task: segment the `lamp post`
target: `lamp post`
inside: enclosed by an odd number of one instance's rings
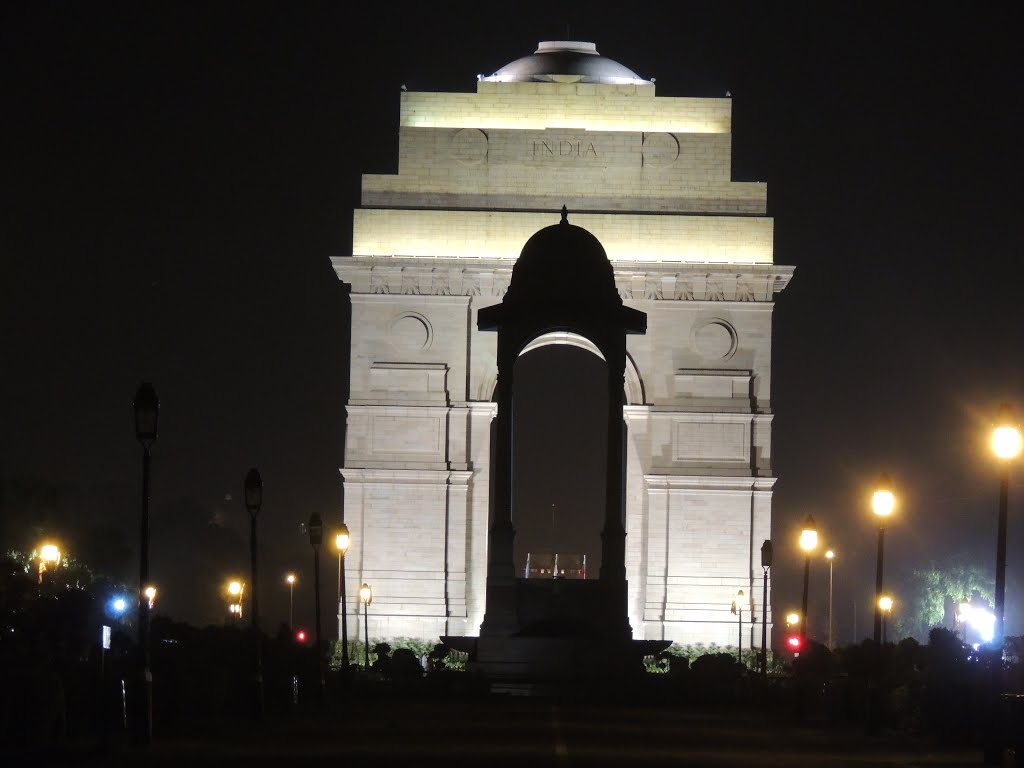
[[[1002,648],[1004,636],[1007,530],[1007,517],[1009,474],[1010,462],[1021,454],[1022,446],[1022,437],[1009,405],[1004,403],[1000,409],[999,422],[992,434],[991,445],[993,452],[1000,461],[1000,488],[997,537],[995,588],[995,630],[992,643],[994,647]]]
[[[289,586],[289,630],[294,629],[294,615],[293,608],[294,586],[296,582],[296,575],[293,573],[288,573],[285,578],[286,582]]]
[[[883,473],[880,477],[875,491],[872,496],[872,510],[879,522],[877,546],[876,571],[876,580],[874,614],[873,639],[876,644],[881,642],[881,611],[879,601],[884,590],[883,573],[885,520],[892,514],[895,504],[895,498],[891,490],[889,477]]]
[[[364,665],[366,670],[369,671],[369,650],[368,627],[368,607],[372,600],[372,590],[368,584],[363,583],[359,590],[359,597],[364,607]]]
[[[259,603],[258,548],[257,521],[262,506],[263,492],[261,475],[256,468],[251,468],[245,477],[244,486],[245,504],[250,516],[250,555],[251,577],[251,629],[255,646],[255,653],[253,717],[258,721],[263,719],[263,681],[262,658],[262,640],[260,628]]]
[[[767,644],[767,619],[768,585],[769,572],[772,565],[773,553],[773,548],[770,540],[765,540],[762,545],[761,550],[761,563],[763,570],[763,589],[762,612],[762,644],[760,656],[760,666],[762,677],[765,677],[767,673],[767,656],[766,652]]]
[[[340,639],[342,646],[342,669],[347,671],[349,664],[347,624],[347,604],[345,582],[344,557],[350,544],[350,535],[347,526],[342,522],[335,538],[335,545],[338,552],[338,592],[341,608]]]
[[[894,603],[893,598],[887,595],[882,595],[878,601],[878,608],[882,617],[882,634],[881,636],[883,645],[887,642],[887,621]]]
[[[309,518],[308,527],[309,538],[314,557],[314,590],[315,612],[316,654],[319,684],[318,689],[318,700],[322,707],[325,699],[325,681],[324,677],[321,623],[320,576],[319,557],[323,534],[323,525],[321,517],[314,512]]]
[[[158,434],[159,401],[154,387],[148,382],[140,385],[136,393],[133,404],[136,437],[143,450],[140,528],[140,569],[138,605],[139,676],[140,692],[136,722],[136,739],[143,744],[149,744],[152,738],[152,677],[150,667],[149,626],[149,609],[142,592],[149,580],[149,519],[151,451]]]
[[[829,564],[829,593],[828,632],[828,646],[829,650],[833,650],[833,569],[835,553],[831,548],[825,552],[825,556]]]
[[[732,603],[732,613],[738,616],[738,639],[737,662],[742,664],[742,603],[745,593],[741,588],[737,593]]]
[[[818,535],[815,522],[812,516],[808,515],[800,535],[799,544],[805,555],[805,564],[803,584],[801,615],[801,628],[800,633],[801,641],[806,641],[807,631],[808,598],[809,586],[809,576],[811,553],[816,549],[818,541]]]
[[[998,423],[992,432],[991,449],[1000,462],[1000,486],[997,533],[995,580],[995,617],[989,655],[990,677],[990,687],[988,720],[989,726],[986,733],[984,758],[986,765],[1000,764],[1003,737],[1000,718],[1000,699],[1003,688],[1003,656],[1004,636],[1008,490],[1010,462],[1020,455],[1022,447],[1022,436],[1010,406],[1004,402],[1000,408]]]

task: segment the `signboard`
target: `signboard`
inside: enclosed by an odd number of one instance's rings
[[[111,627],[104,624],[101,628],[101,645],[104,650],[109,650],[111,646]]]

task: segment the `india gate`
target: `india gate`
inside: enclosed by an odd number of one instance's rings
[[[345,519],[353,539],[345,560],[347,585],[371,584],[370,639],[513,634],[527,621],[514,593],[534,581],[510,570],[512,541],[509,443],[514,432],[508,391],[514,358],[545,345],[572,345],[606,360],[610,386],[608,508],[604,512],[601,575],[621,632],[635,639],[735,645],[738,633],[732,602],[742,589],[761,620],[761,543],[771,537],[772,491],[771,326],[774,297],[786,287],[794,269],[773,263],[773,220],[766,215],[767,185],[731,178],[731,98],[657,98],[654,85],[584,42],[541,42],[537,51],[477,80],[475,93],[401,92],[398,174],[363,175],[360,207],[354,212],[352,254],[331,259],[337,276],[351,288],[351,368],[343,468]],[[349,638],[363,637],[362,613],[352,588],[347,604]],[[561,303],[609,322],[606,336],[561,311]],[[519,322],[542,303],[547,318]]]

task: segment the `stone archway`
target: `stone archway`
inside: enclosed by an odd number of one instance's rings
[[[562,343],[572,343],[598,353],[607,363],[608,384],[606,486],[601,547],[600,594],[590,626],[599,628],[610,637],[623,641],[631,637],[626,601],[623,450],[624,434],[623,410],[626,361],[626,335],[646,333],[646,314],[624,305],[616,289],[612,267],[599,241],[586,230],[570,224],[564,206],[561,223],[540,230],[526,243],[513,271],[509,288],[502,302],[478,311],[478,329],[497,332],[497,399],[492,488],[493,511],[489,533],[485,612],[480,637],[506,637],[518,634],[522,628],[519,618],[520,599],[513,558],[514,529],[512,523],[512,465],[514,365],[517,358],[540,339],[555,333]]]

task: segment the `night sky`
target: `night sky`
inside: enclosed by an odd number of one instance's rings
[[[901,502],[887,535],[887,569],[898,600],[902,575],[915,567],[962,562],[994,567],[997,472],[986,453],[985,436],[1002,399],[1024,408],[1024,323],[1020,317],[1022,174],[1021,54],[1011,13],[998,8],[802,3],[676,3],[670,7],[623,3],[389,4],[137,4],[24,2],[0,11],[5,132],[0,236],[2,544],[7,548],[32,545],[32,526],[49,528],[84,558],[129,580],[137,570],[139,448],[134,438],[130,402],[140,380],[152,380],[161,396],[161,434],[154,453],[153,579],[163,587],[157,610],[198,623],[223,617],[222,580],[249,567],[242,479],[253,464],[264,474],[264,611],[269,628],[288,615],[283,571],[298,570],[297,620],[311,621],[311,554],[300,524],[316,511],[330,524],[340,520],[347,326],[346,295],[328,259],[348,252],[361,174],[396,171],[399,90],[474,90],[475,80],[553,38],[595,41],[599,51],[656,82],[659,96],[733,96],[733,179],[766,181],[776,229],[775,262],[796,266],[796,277],[775,306],[773,381],[777,610],[799,604],[798,525],[811,512],[836,550],[836,612],[840,639],[849,640],[857,601],[860,635],[867,633],[876,541],[867,496],[880,471],[891,474]],[[1007,632],[1024,633],[1024,468],[1012,481]],[[534,365],[537,391],[576,376],[585,363],[571,355]],[[816,565],[811,622],[825,610],[827,568]],[[596,532],[596,523],[567,509],[566,526]],[[325,612],[330,616],[335,565],[325,563]],[[550,490],[553,499],[580,495],[572,487]]]

